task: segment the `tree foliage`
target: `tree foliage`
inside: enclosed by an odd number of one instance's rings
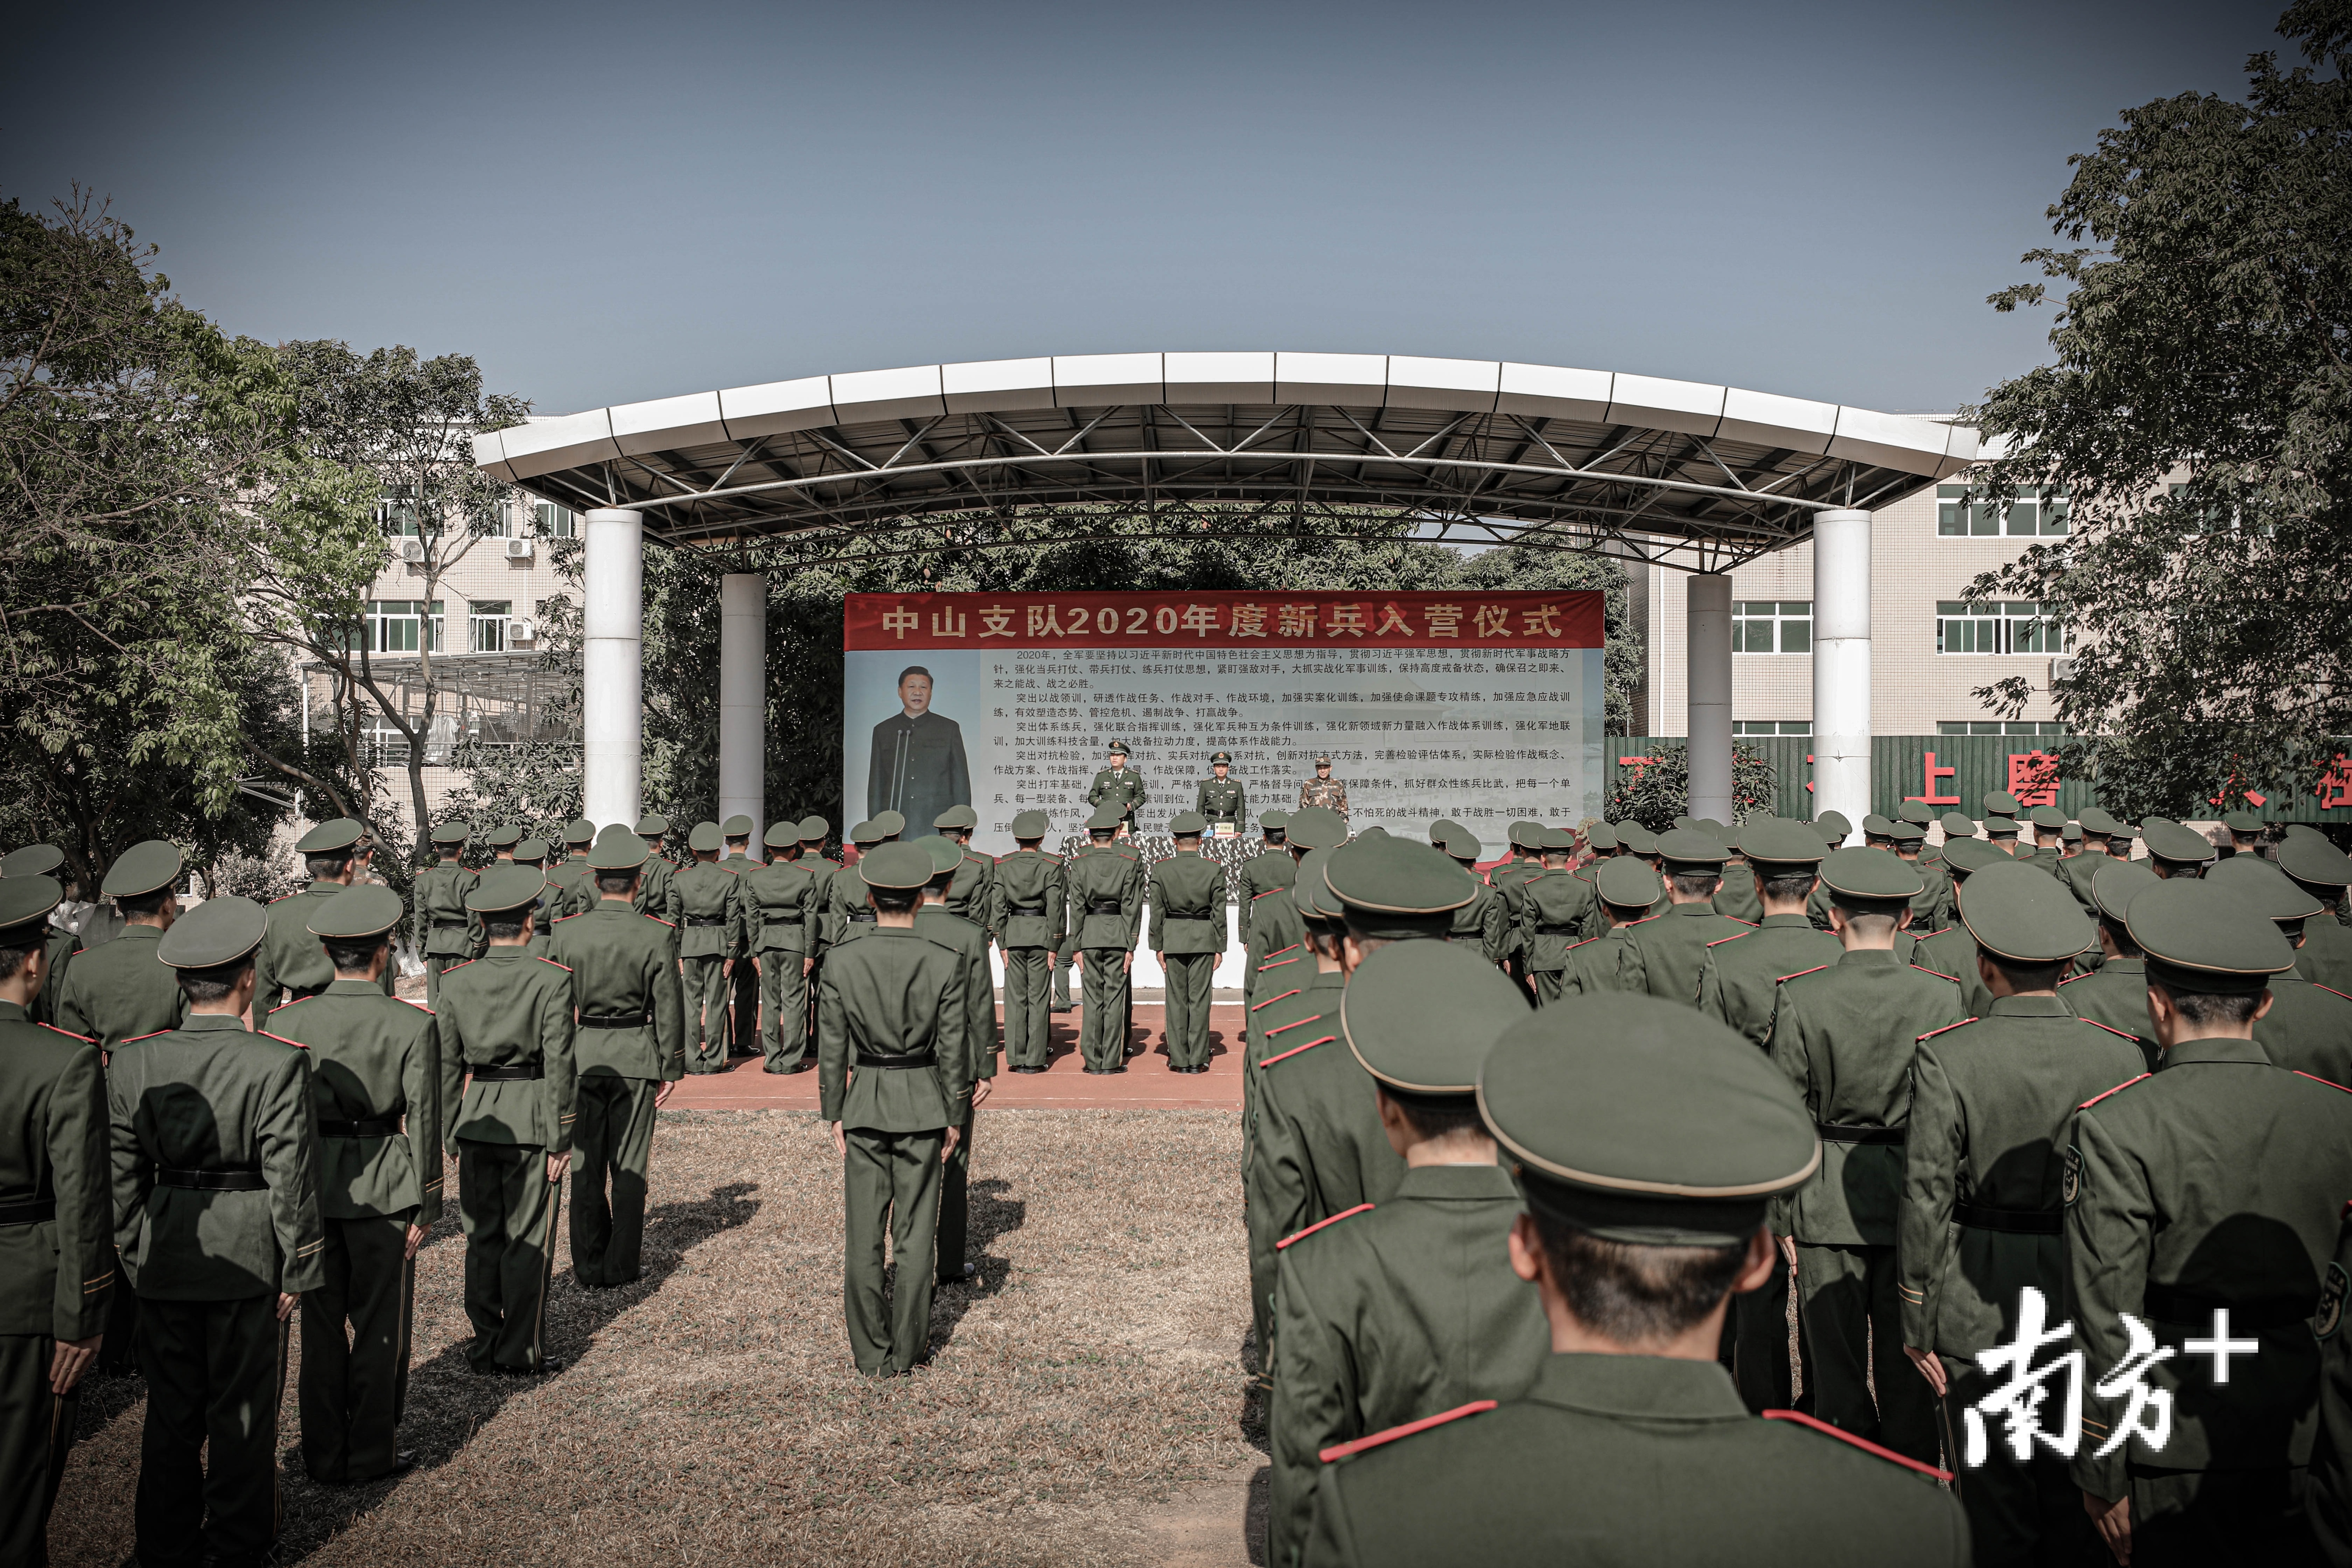
[[[1675,818],[1688,814],[1688,750],[1685,742],[1649,742],[1652,760],[1619,781],[1609,792],[1605,816],[1612,822],[1636,821],[1656,832],[1668,831]],[[1776,772],[1755,747],[1734,742],[1732,790],[1736,822],[1771,813],[1776,798]]]

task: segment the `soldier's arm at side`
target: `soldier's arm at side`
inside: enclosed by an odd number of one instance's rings
[[[414,1224],[429,1229],[441,1216],[444,1194],[444,1163],[442,1152],[441,1059],[436,1018],[427,1015],[424,1026],[403,1063],[403,1088],[406,1104],[406,1135],[419,1190],[419,1206]]]
[[[272,956],[274,932],[266,928],[264,937],[254,954],[255,990],[250,1007],[251,1023],[256,1029],[263,1026],[268,1014],[276,1005],[281,987],[276,975]]]
[[[1149,947],[1156,953],[1163,952],[1165,939],[1164,928],[1165,921],[1166,888],[1158,868],[1154,868],[1150,879]]]
[[[108,1160],[109,1120],[104,1078],[98,1049],[74,1050],[50,1091],[46,1141],[57,1206],[54,1230],[57,1261],[51,1335],[60,1342],[81,1342],[103,1331],[111,1289],[121,1288],[114,1277]]]
[[[1354,1568],[1360,1560],[1341,1488],[1342,1465],[1326,1465],[1318,1477],[1313,1513],[1302,1562],[1304,1568]]]
[[[838,984],[844,969],[838,959],[827,963],[820,972],[818,1066],[821,1121],[834,1124],[841,1121],[846,1084],[849,1042],[843,999]]]
[[[966,966],[966,1033],[971,1080],[975,1083],[993,1079],[997,1073],[997,1032],[995,998],[987,942],[983,940]]]
[[[661,1065],[661,1082],[675,1082],[683,1076],[686,1032],[684,989],[677,964],[667,958],[666,948],[661,948],[648,957],[646,984],[651,999],[657,1055]]]
[[[971,1038],[968,967],[959,953],[947,967],[948,979],[940,998],[938,1019],[939,1037],[933,1051],[947,1099],[951,1125],[961,1122],[967,1111],[973,1086],[972,1054],[978,1049]]]
[[[2074,1323],[2075,1343],[2084,1352],[2084,1439],[2069,1467],[2074,1482],[2084,1492],[2110,1501],[2128,1496],[2127,1446],[2103,1458],[2095,1457],[2121,1415],[2120,1403],[2101,1400],[2094,1382],[2125,1359],[2129,1337],[2117,1314],[2127,1311],[2145,1320],[2145,1289],[2154,1205],[2141,1165],[2102,1124],[2094,1110],[2074,1113],[2067,1155],[2075,1195],[2065,1210],[2066,1300],[2052,1315]]]
[[[1948,1075],[1933,1044],[1921,1044],[1914,1057],[1904,1180],[1897,1226],[1898,1290],[1905,1346],[1930,1353],[1936,1349],[1940,1279],[1954,1204],[1963,1131]]]
[[[310,1067],[308,1051],[289,1050],[273,1068],[259,1111],[257,1141],[273,1226],[283,1263],[278,1289],[284,1295],[299,1295],[325,1284],[323,1222],[320,1215],[318,1136],[310,1081]]]
[[[461,1014],[447,986],[444,986],[436,1020],[440,1118],[444,1150],[450,1159],[457,1155],[455,1128],[461,1110],[466,1067],[462,1037]]]
[[[1266,1552],[1269,1563],[1297,1563],[1311,1525],[1322,1448],[1360,1434],[1347,1429],[1357,1400],[1350,1360],[1331,1333],[1325,1314],[1315,1308],[1313,1270],[1287,1254],[1276,1262],[1276,1342],[1282,1349],[1276,1360],[1268,1423],[1272,1463]]]
[[[1701,973],[1696,1000],[1697,1011],[1737,1029],[1738,1026],[1729,1016],[1727,1000],[1720,969],[1711,951],[1705,961]]]
[[[575,1021],[568,974],[562,984],[543,986],[536,1024],[551,1125],[547,1151],[551,1159],[570,1153],[577,1113],[578,1074],[574,1049]]]
[[[118,1259],[137,1254],[152,1184],[153,1164],[142,1147],[135,1126],[138,1089],[128,1081],[134,1073],[119,1061],[107,1076],[110,1176],[114,1239]],[[118,1282],[127,1289],[127,1279]]]

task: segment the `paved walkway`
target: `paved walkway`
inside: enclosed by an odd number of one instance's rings
[[[1080,1011],[1053,1016],[1052,1051],[1048,1071],[1035,1075],[1014,1074],[1001,1068],[984,1104],[993,1109],[1066,1109],[1093,1106],[1152,1109],[1237,1108],[1241,1102],[1241,1006],[1238,1000],[1212,1006],[1211,1062],[1206,1074],[1177,1075],[1167,1070],[1160,1005],[1136,1003],[1129,1045],[1131,1054],[1125,1073],[1086,1075],[1076,1048]],[[816,1109],[817,1075],[814,1068],[792,1075],[765,1074],[757,1057],[738,1060],[727,1073],[686,1077],[667,1101],[670,1109]]]

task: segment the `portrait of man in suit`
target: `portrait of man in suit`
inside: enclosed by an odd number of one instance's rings
[[[929,709],[935,682],[929,669],[912,665],[900,673],[896,688],[901,710],[875,726],[867,784],[867,817],[893,809],[905,816],[909,839],[930,832],[935,816],[952,806],[972,805],[969,767],[959,724]]]

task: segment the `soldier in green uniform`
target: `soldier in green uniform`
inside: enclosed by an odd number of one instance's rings
[[[516,848],[525,836],[521,827],[512,824],[503,824],[489,830],[484,837],[484,843],[492,852],[493,864],[511,864],[514,860]]]
[[[76,1430],[81,1383],[96,1360],[115,1286],[108,1181],[105,1086],[100,1056],[89,1042],[30,1021],[27,1009],[47,979],[50,913],[63,900],[63,887],[45,874],[18,871],[0,879],[0,1563],[46,1564],[46,1528]]]
[[[1922,892],[1912,900],[1912,918],[1907,930],[1917,935],[1941,929],[1950,920],[1952,876],[1939,858],[1932,863],[1925,858],[1925,829],[1906,820],[1895,823],[1889,836],[1894,854],[1912,867],[1922,879]]]
[[[559,844],[552,848],[546,872],[551,889],[551,919],[582,912],[595,906],[597,898],[585,858],[597,835],[595,826],[583,818],[574,818],[564,825]]]
[[[2144,828],[2143,837],[2151,869],[2162,879],[2191,879],[2201,878],[2216,861],[2219,853],[2205,836],[2181,825],[2165,821],[2153,821]]]
[[[116,939],[77,955],[55,1013],[58,1027],[91,1039],[108,1052],[128,1040],[178,1027],[188,1008],[174,971],[156,959],[156,950],[180,911],[173,886],[184,868],[180,849],[164,840],[149,840],[127,848],[110,868],[101,889],[120,908],[126,922]]]
[[[739,888],[738,921],[729,950],[730,963],[727,970],[726,1060],[760,1054],[755,1045],[759,1038],[760,979],[749,942],[750,915],[747,894]],[[719,867],[740,879],[762,863],[752,852],[751,843],[755,826],[751,816],[738,813],[720,825],[724,845]]]
[[[1503,898],[1475,872],[1475,865],[1483,848],[1478,839],[1466,828],[1453,824],[1441,840],[1432,841],[1473,879],[1475,890],[1472,901],[1455,911],[1450,936],[1453,941],[1475,948],[1488,963],[1500,967],[1506,963],[1507,949]]]
[[[1937,1455],[1935,1411],[1928,1389],[1900,1353],[1896,1227],[1912,1061],[1919,1037],[1965,1019],[1958,986],[1948,977],[1898,962],[1893,943],[1920,883],[1916,873],[1885,851],[1851,847],[1830,855],[1819,872],[1832,896],[1832,920],[1844,952],[1834,964],[1781,980],[1769,1038],[1771,1057],[1797,1087],[1824,1143],[1820,1173],[1776,1204],[1775,1231],[1792,1238],[1800,1305],[1811,1354],[1808,1381],[1820,1418],[1924,1464]],[[2026,876],[2025,868],[1994,867],[1981,876]]]
[[[2313,1324],[2335,1316],[2322,1298],[2352,1176],[2352,1102],[2341,1088],[2270,1065],[2252,1034],[2268,1005],[2268,979],[2291,968],[2294,953],[2276,930],[2226,889],[2167,882],[2134,896],[2126,919],[2147,962],[2150,1021],[2164,1056],[2162,1068],[2084,1103],[2074,1118],[2065,1173],[2065,1248],[2070,1287],[2063,1312],[2097,1381],[2084,1390],[2082,1443],[2072,1458],[2073,1477],[2112,1552],[2137,1564],[2307,1562],[2313,1551],[2300,1497],[2313,1438],[2321,1345]],[[2168,1393],[2168,1432],[2158,1437],[2130,1384]],[[2129,1357],[2170,1352],[2135,1381],[2111,1375]]]
[[[443,1005],[437,1013],[444,1136],[459,1166],[459,1209],[467,1239],[464,1295],[473,1335],[464,1353],[476,1373],[528,1375],[562,1370],[564,1361],[546,1354],[543,1330],[561,1184],[569,1165],[579,1098],[572,979],[559,963],[530,955],[534,910],[545,888],[542,875],[525,867],[488,867],[468,899],[468,909],[483,918],[488,948],[482,958],[452,969],[444,976]]]
[[[766,1073],[789,1074],[806,1067],[807,985],[816,947],[821,879],[804,861],[797,822],[782,821],[771,826],[763,837],[770,853],[767,862],[739,874],[748,946],[757,973],[761,997],[759,1034]]]
[[[1128,834],[1133,831],[1136,810],[1146,801],[1146,787],[1140,774],[1128,766],[1129,750],[1124,741],[1113,741],[1108,747],[1105,767],[1096,774],[1086,797],[1087,804],[1098,813],[1107,807],[1117,813],[1118,834]]]
[[[937,1219],[943,1167],[955,1152],[970,1094],[966,964],[958,953],[915,931],[916,908],[934,868],[929,856],[915,846],[883,844],[854,868],[877,919],[861,937],[831,952],[824,971],[819,1063],[821,1115],[845,1163],[845,1300],[848,1337],[856,1368],[868,1376],[903,1375],[928,1353]],[[902,1260],[887,1307],[884,1300],[886,1232],[893,1256]]]
[[[1225,951],[1227,889],[1223,868],[1201,853],[1202,837],[1209,825],[1198,812],[1180,815],[1170,823],[1175,854],[1151,868],[1149,880],[1150,944],[1161,964],[1164,980],[1164,1044],[1171,1073],[1200,1074],[1209,1070],[1211,996],[1214,972]]]
[[[2347,905],[2347,891],[2352,885],[2352,861],[2319,835],[2290,833],[2279,845],[2276,864],[2305,891],[2317,897],[2336,920],[2320,919],[2306,923],[2305,945],[2296,952],[2295,973],[2305,979],[2352,994],[2352,931],[2341,923]]]
[[[285,999],[296,1000],[322,992],[334,979],[333,971],[307,922],[321,904],[351,885],[371,857],[363,826],[352,818],[336,818],[312,827],[295,846],[312,881],[306,890],[274,900],[268,909],[268,931],[254,958],[257,1026]],[[393,994],[394,977],[388,969],[380,984],[384,994]]]
[[[302,1297],[299,1399],[303,1461],[311,1479],[329,1485],[357,1484],[406,1472],[415,1461],[395,1441],[408,1379],[415,1255],[444,1204],[439,1049],[436,1015],[383,994],[379,984],[403,910],[397,894],[367,883],[328,899],[310,920],[337,976],[324,992],[278,1010],[268,1033],[309,1052],[309,1095],[317,1119],[323,1281]]]
[[[2273,1065],[2341,1085],[2352,1085],[2352,997],[2290,973],[2273,976],[2269,985],[2271,1005],[2254,1027],[2253,1037]],[[2249,909],[2272,921],[2293,949],[2305,943],[2308,922],[2324,912],[2318,900],[2299,888],[2272,863],[2250,853],[2226,858],[2213,868],[2207,879],[2240,897]]]
[[[2159,880],[2144,864],[2103,856],[2094,884],[2096,942],[2105,960],[2097,969],[2061,981],[2056,991],[2059,998],[2074,1014],[2130,1037],[2142,1052],[2143,1070],[2155,1071],[2160,1060],[2147,1007],[2147,977],[2143,954],[2129,935],[2126,916],[2131,898]]]
[[[310,1066],[302,1050],[246,1031],[241,1016],[255,1004],[255,954],[275,932],[274,916],[246,898],[213,898],[178,921],[158,944],[158,957],[177,971],[190,1010],[180,1028],[117,1049],[107,1070],[115,1241],[125,1276],[141,1298],[138,1349],[148,1395],[134,1512],[140,1562],[261,1563],[278,1530],[277,1423],[287,1363],[289,1320],[301,1296],[326,1284]]]
[[[1297,808],[1318,807],[1330,811],[1345,822],[1349,817],[1349,810],[1345,782],[1333,778],[1331,759],[1327,755],[1318,755],[1314,760],[1315,778],[1302,784]]]
[[[1963,1454],[1963,1412],[1991,1396],[2004,1378],[1984,1368],[1978,1354],[2016,1339],[2025,1289],[2055,1305],[2064,1291],[2062,1192],[2068,1124],[2076,1106],[2142,1070],[2141,1058],[2130,1037],[2069,1014],[2054,986],[2087,938],[2087,924],[2067,889],[1994,866],[1974,881],[1966,916],[1992,1005],[1987,1016],[1922,1036],[1914,1054],[1896,1233],[1902,1343],[1939,1403],[1945,1452]],[[2021,1465],[1998,1443],[1980,1467],[1954,1467],[1980,1562],[2092,1562],[2096,1542],[2058,1456],[2042,1451]]]
[[[838,928],[829,911],[833,880],[844,868],[843,859],[822,853],[830,830],[826,818],[812,815],[802,819],[797,826],[804,860],[817,882],[813,902],[816,917],[811,957],[813,961],[806,982],[806,1060],[814,1062],[816,1039],[816,1012],[824,955]]]
[[[1212,777],[1198,781],[1194,810],[1208,825],[1206,833],[1228,837],[1236,836],[1246,816],[1245,789],[1240,782],[1230,777],[1231,753],[1220,750],[1211,757]]]
[[[1895,821],[1920,828],[1923,839],[1927,828],[1934,825],[1937,819],[1935,810],[1922,799],[1913,798],[1904,800],[1898,806]],[[1922,847],[1922,861],[1931,864],[1940,859],[1940,853],[1936,847]]]
[[[1134,874],[1134,862],[1117,849],[1113,839],[1124,818],[1116,804],[1104,804],[1087,821],[1090,844],[1069,858],[1065,869],[1070,904],[1070,922],[1076,932],[1085,1006],[1080,1042],[1087,1073],[1123,1072],[1126,1049],[1125,1000],[1141,909],[1141,887]]]
[[[1516,879],[1507,898],[1517,905],[1520,962],[1536,1004],[1544,1005],[1560,999],[1566,952],[1586,929],[1597,899],[1592,883],[1570,868],[1573,837],[1559,828],[1538,828],[1539,869]]]
[[[1304,1563],[1315,1568],[1445,1563],[1592,1562],[1697,1564],[1784,1559],[1837,1568],[1964,1563],[1969,1556],[1961,1510],[1933,1483],[1945,1473],[1883,1455],[1791,1411],[1751,1418],[1715,1357],[1729,1295],[1768,1277],[1767,1198],[1813,1177],[1821,1150],[1803,1108],[1771,1067],[1711,1018],[1644,995],[1575,999],[1516,1026],[1492,1047],[1481,1071],[1478,1108],[1516,1173],[1525,1205],[1507,1243],[1513,1268],[1539,1290],[1553,1348],[1523,1395],[1495,1405],[1482,1399],[1328,1450]]]
[[[539,871],[544,877],[550,851],[548,841],[541,837],[532,836],[521,839],[513,845],[510,853],[499,858],[509,863],[522,868]],[[538,910],[543,916],[550,908],[559,907],[562,899],[560,891],[551,892],[543,890]]]
[[[1374,1080],[1380,1121],[1405,1168],[1393,1194],[1278,1243],[1278,1356],[1267,1426],[1273,1457],[1266,1561],[1297,1563],[1310,1524],[1322,1450],[1478,1399],[1510,1398],[1522,1392],[1549,1354],[1550,1335],[1537,1292],[1510,1268],[1507,1241],[1520,1204],[1475,1105],[1477,1070],[1492,1040],[1528,1016],[1525,997],[1505,974],[1460,943],[1405,942],[1369,956],[1351,979],[1339,1026],[1343,1041]]]
[[[1650,911],[1663,897],[1661,881],[1655,872],[1638,857],[1620,856],[1602,865],[1594,879],[1601,933],[1570,945],[1563,954],[1559,984],[1563,997],[1614,992],[1644,992],[1646,988],[1640,953],[1632,942],[1637,926],[1653,917]]]
[[[479,925],[465,908],[464,898],[477,883],[477,873],[462,865],[460,858],[471,834],[463,823],[446,823],[431,830],[429,863],[415,875],[414,889],[415,948],[425,957],[428,1008],[436,1006],[441,975],[451,966],[478,955],[483,944]]]
[[[706,821],[696,826],[688,838],[693,862],[675,875],[673,885],[680,903],[679,948],[683,967],[687,1071],[699,1075],[724,1071],[728,1057],[728,1005],[734,963],[732,955],[744,924],[741,885],[736,873],[718,864],[721,839],[719,825]]]
[[[570,972],[571,1000],[575,1016],[572,1057],[576,1076],[570,1250],[575,1279],[584,1288],[604,1289],[639,1279],[651,1141],[659,1108],[684,1070],[686,1027],[683,993],[677,964],[670,959],[671,931],[658,918],[638,912],[634,906],[646,851],[638,837],[617,830],[595,844],[586,859],[600,901],[591,910],[560,919],[549,937],[548,956]],[[782,954],[782,965],[797,965],[798,952]]]
[[[1063,862],[1041,847],[1050,824],[1043,811],[1026,810],[1017,814],[1012,826],[1017,849],[998,860],[991,887],[992,904],[988,923],[998,934],[1004,960],[1003,1037],[1008,1067],[1015,1073],[1031,1074],[1046,1071],[1051,1052],[1048,974],[1053,954],[1068,930]]]
[[[1281,955],[1290,955],[1306,936],[1293,883],[1270,889],[1253,897],[1250,917],[1250,934],[1245,947],[1244,971],[1259,987],[1255,994],[1261,1001],[1266,994],[1262,987],[1265,970]],[[1296,867],[1303,865],[1305,857],[1316,849],[1332,850],[1348,840],[1345,824],[1333,813],[1317,806],[1293,814],[1286,822],[1286,847]]]
[[[1727,850],[1718,888],[1709,903],[1716,912],[1752,926],[1764,918],[1758,875],[1745,854],[1745,833],[1727,832],[1717,836]]]
[[[969,1173],[973,1152],[974,1114],[997,1070],[996,1014],[985,930],[979,922],[953,913],[945,902],[963,859],[961,846],[940,835],[915,842],[931,857],[932,875],[923,889],[914,925],[918,933],[955,952],[964,963],[963,994],[966,1000],[964,1081],[970,1090],[952,1151],[947,1155],[941,1178],[936,1233],[938,1285],[959,1285],[978,1277],[978,1266],[967,1261]]]
[[[57,1005],[78,943],[78,935],[64,920],[63,905],[48,918],[44,983],[27,1005],[27,1020],[37,1025],[54,1025]],[[66,860],[62,848],[49,843],[24,846],[0,858],[0,878],[47,876],[58,870]]]
[[[2098,870],[2113,858],[2110,849],[2111,837],[2124,830],[2110,814],[2097,807],[2085,807],[2079,819],[2082,836],[2079,850],[2063,860],[2058,870],[2061,879],[2086,913],[2096,919],[2097,908],[2092,886]]]
[[[1525,940],[1521,923],[1520,889],[1524,883],[1543,871],[1542,842],[1546,830],[1540,824],[1521,820],[1506,825],[1506,860],[1487,872],[1486,881],[1504,900],[1506,962],[1514,979],[1523,984],[1532,984],[1526,962]]]
[[[865,896],[865,885],[857,877],[835,874],[829,879],[824,910],[833,933],[826,939],[828,947],[856,939],[876,924],[876,913]],[[849,831],[845,847],[845,870],[853,870],[860,858],[891,838],[878,820],[871,819],[855,825]]]
[[[2241,855],[2253,856],[2261,853],[2263,821],[2256,813],[2241,809],[2223,814],[2222,824],[2231,840],[2223,859]]]
[[[977,812],[969,805],[959,805],[940,813],[933,825],[935,831],[958,845],[961,857],[945,901],[949,911],[981,926],[992,941],[996,932],[990,923],[993,900],[992,889],[995,861],[969,848],[971,838],[978,825]]]
[[[1641,921],[1629,928],[1628,939],[1640,962],[1644,989],[1652,995],[1696,1006],[1700,981],[1709,942],[1752,930],[1744,922],[1716,913],[1711,905],[1727,850],[1710,835],[1699,828],[1674,829],[1658,839],[1666,874],[1666,893],[1673,905],[1664,916]]]
[[[1297,864],[1286,845],[1287,813],[1271,809],[1259,816],[1264,846],[1258,853],[1244,860],[1235,871],[1235,936],[1244,953],[1243,986],[1244,1006],[1255,1001],[1256,975],[1246,956],[1252,950],[1252,924],[1254,901],[1265,893],[1293,885]]]
[[[2070,823],[2063,811],[2053,805],[2036,805],[2027,814],[2034,841],[2032,847],[2020,858],[2063,880],[2063,872],[2060,869],[2063,858],[2064,833]]]
[[[1950,914],[1952,924],[1915,943],[1910,959],[1914,965],[1948,976],[1961,986],[1963,1016],[1979,1017],[1989,1013],[1991,998],[1979,973],[1976,944],[1959,913],[1966,901],[1966,883],[1979,870],[1998,868],[2011,858],[1982,838],[1947,840],[1945,864],[1955,881]]]
[[[638,890],[634,905],[639,912],[648,914],[677,926],[679,911],[674,883],[676,868],[663,849],[671,825],[667,816],[650,813],[637,820],[633,832],[646,844],[647,858],[640,868]]]

